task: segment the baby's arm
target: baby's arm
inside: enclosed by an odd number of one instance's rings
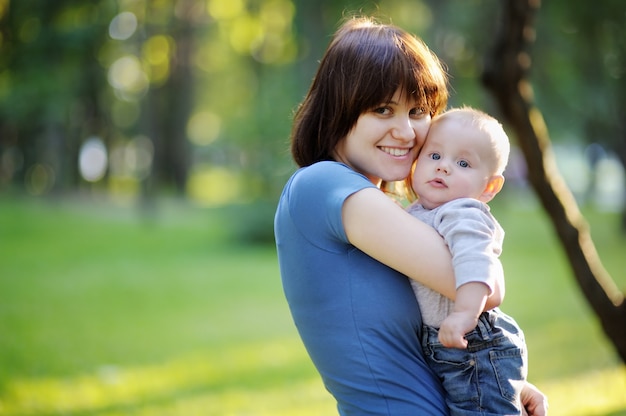
[[[448,315],[441,325],[438,334],[439,340],[444,346],[463,349],[467,348],[467,342],[464,335],[476,327],[480,315],[484,309],[489,293],[489,287],[482,283],[474,282],[470,282],[461,286],[457,289],[455,302],[453,311]]]
[[[452,252],[457,287],[454,308],[452,312],[440,325],[439,338],[443,345],[450,347],[466,348],[467,343],[463,336],[475,327],[479,316],[485,309],[485,303],[492,303],[490,297],[492,289],[497,282],[503,282],[503,274],[502,265],[498,259],[501,249],[501,229],[494,218],[490,215],[487,207],[478,201],[462,198],[446,204],[439,209],[434,222],[438,231],[445,239]]]

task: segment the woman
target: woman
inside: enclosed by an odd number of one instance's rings
[[[296,326],[307,350],[342,415],[447,415],[441,385],[425,362],[420,345],[421,317],[407,276],[453,299],[455,291],[450,255],[443,242],[434,230],[409,215],[379,188],[383,183],[405,179],[428,131],[431,117],[444,109],[447,102],[446,77],[438,60],[420,40],[393,26],[377,24],[366,18],[353,18],[345,23],[336,33],[324,56],[308,93],[296,114],[292,134],[292,155],[300,168],[286,184],[276,212],[275,233],[283,287]],[[529,384],[523,396],[531,415],[543,415],[545,399],[533,386]],[[503,285],[499,281],[486,307],[496,307],[502,299]]]

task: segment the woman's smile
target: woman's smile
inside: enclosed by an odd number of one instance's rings
[[[402,148],[394,147],[380,146],[379,148],[384,152],[392,156],[396,157],[400,157],[405,156],[410,153],[410,152],[412,148]]]

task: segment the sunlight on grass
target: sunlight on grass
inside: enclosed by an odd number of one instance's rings
[[[223,351],[210,351],[193,354],[158,365],[134,368],[103,367],[91,374],[62,379],[49,378],[16,380],[8,383],[0,402],[0,414],[5,415],[67,414],[96,412],[109,415],[122,414],[155,415],[171,414],[176,415],[203,414],[223,415],[241,413],[258,415],[303,414],[324,414],[332,411],[333,404],[320,381],[309,372],[298,371],[299,363],[309,361],[298,339],[255,345],[249,345]]]
[[[203,394],[196,397],[187,397],[165,405],[147,406],[137,410],[133,415],[148,416],[159,416],[166,415],[179,416],[198,415],[233,416],[237,415],[272,416],[315,416],[337,414],[333,401],[323,388],[320,381],[315,379],[291,384],[288,388],[262,389],[251,390],[234,388],[223,394]],[[106,412],[101,415],[110,416],[120,416],[128,413],[116,412]]]
[[[542,384],[541,389],[548,396],[550,405],[550,416],[575,416],[626,415],[626,366],[581,375],[571,378]]]
[[[199,414],[227,416],[232,415],[276,416],[336,414],[334,402],[310,366],[307,356],[298,339],[285,339],[268,343],[248,345],[226,350],[200,352],[157,365],[133,368],[103,367],[90,374],[61,379],[48,378],[16,380],[8,384],[0,401],[0,415],[80,414],[161,416],[166,415],[178,416]],[[626,366],[576,376],[569,379],[543,383],[540,388],[550,397],[550,416],[566,416],[619,415],[626,414]]]

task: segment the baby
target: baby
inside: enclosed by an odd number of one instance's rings
[[[455,302],[413,281],[411,282],[420,306],[424,325],[423,348],[430,365],[442,381],[452,415],[491,414],[506,415],[522,413],[520,393],[527,376],[526,348],[522,332],[513,319],[497,309],[483,312],[486,300],[492,290],[494,282],[504,275],[499,259],[504,233],[486,205],[502,188],[504,181],[503,172],[507,162],[510,148],[508,138],[499,122],[481,111],[466,107],[450,110],[434,118],[424,145],[416,161],[411,178],[411,185],[419,199],[408,207],[408,212],[436,229],[445,240],[452,254],[457,289]]]

